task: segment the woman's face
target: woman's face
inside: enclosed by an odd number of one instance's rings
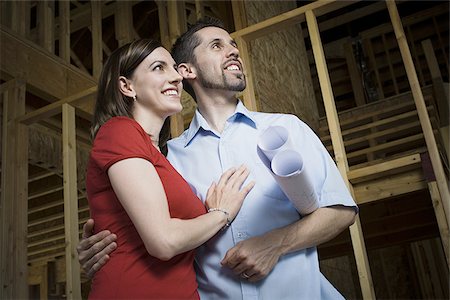
[[[158,47],[143,60],[134,72],[132,78],[130,78],[131,84],[136,94],[137,102],[135,105],[139,110],[139,107],[148,108],[159,116],[164,118],[181,111],[182,107],[181,103],[182,81],[182,77],[177,71],[175,62],[169,52],[164,47]]]

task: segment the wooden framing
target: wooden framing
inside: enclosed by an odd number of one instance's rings
[[[28,140],[27,127],[17,122],[16,118],[25,113],[25,82],[21,80],[12,80],[0,86],[0,95],[3,99],[2,142],[1,196],[0,209],[0,232],[2,242],[0,246],[1,251],[0,264],[1,272],[0,277],[2,284],[0,288],[0,299],[13,299],[17,298],[24,299],[28,297],[28,288],[27,279],[28,273],[26,248],[27,242],[27,227],[28,219],[26,213],[28,209],[28,186],[27,182],[28,176],[28,164],[23,162],[28,162]]]
[[[102,21],[101,14],[102,5],[101,1],[91,1],[91,5],[92,29],[91,28],[92,36],[92,73],[94,78],[99,79],[103,64],[103,51],[102,47],[103,43],[102,36]]]
[[[32,262],[65,254],[66,266],[67,294],[69,298],[79,298],[80,272],[74,247],[78,242],[78,226],[86,220],[87,205],[83,202],[78,208],[74,199],[85,201],[84,196],[77,193],[76,152],[77,138],[75,119],[75,113],[87,118],[93,111],[93,96],[96,90],[94,78],[98,78],[102,64],[103,52],[108,54],[101,37],[102,18],[116,14],[117,19],[125,20],[129,27],[116,30],[118,42],[122,44],[133,39],[131,8],[137,1],[127,2],[127,10],[120,10],[116,4],[108,5],[103,2],[92,1],[79,7],[70,11],[70,3],[65,1],[59,2],[59,26],[55,32],[53,24],[54,0],[37,2],[39,9],[39,29],[29,32],[29,2],[20,2],[1,3],[2,9],[7,5],[12,8],[12,17],[8,16],[12,31],[0,25],[0,41],[3,53],[0,62],[2,80],[13,78],[25,78],[8,82],[0,86],[0,93],[4,99],[23,98],[26,89],[54,103],[24,115],[24,110],[12,108],[11,101],[3,111],[7,124],[3,126],[3,140],[8,139],[8,145],[2,145],[2,185],[17,181],[16,185],[2,186],[2,199],[0,206],[2,221],[0,231],[3,241],[12,239],[11,235],[17,235],[15,247],[27,250],[26,235],[28,220],[16,210],[27,211],[24,199],[31,199],[60,190],[61,186],[52,186],[46,191],[37,190],[29,196],[23,178],[26,173],[26,150],[13,153],[12,145],[19,149],[26,149],[27,144],[25,139],[27,126],[45,126],[36,122],[49,122],[50,117],[63,113],[64,169],[64,198],[66,226],[58,225],[49,232],[45,229],[37,231],[34,237],[42,233],[50,234],[38,241],[31,242],[28,246],[35,246],[47,242],[58,242],[51,248],[31,250]],[[371,150],[359,149],[349,153],[347,147],[352,147],[366,139],[377,140],[394,134],[399,128],[377,129],[396,119],[412,117],[413,112],[402,112],[392,117],[376,119],[373,115],[371,125],[363,124],[355,128],[346,128],[345,120],[339,120],[320,38],[317,17],[323,14],[354,3],[349,1],[332,1],[320,0],[248,27],[244,12],[245,1],[232,1],[236,30],[232,35],[239,45],[246,68],[248,84],[243,96],[244,102],[249,109],[258,110],[258,102],[255,98],[250,43],[253,40],[292,25],[307,21],[307,34],[311,39],[330,130],[330,138],[338,166],[358,204],[368,203],[413,191],[429,189],[446,259],[449,267],[449,239],[448,235],[449,195],[447,180],[438,152],[432,126],[434,112],[424,100],[424,91],[420,88],[408,45],[394,1],[386,1],[411,87],[420,120],[402,125],[399,130],[412,132],[420,126],[423,132],[413,134],[401,141],[375,142]],[[11,262],[1,257],[2,283],[13,283],[2,287],[0,298],[27,298],[26,294],[26,251],[12,255]],[[184,3],[179,1],[157,1],[162,43],[169,48],[178,35],[185,30],[186,19]],[[91,29],[93,40],[93,77],[88,76],[76,68],[70,66],[71,58],[76,62],[78,58],[70,48],[70,33],[88,25],[92,25]],[[369,151],[376,150],[383,154],[386,149],[398,148],[405,143],[412,143],[425,139],[437,180],[426,181],[420,166],[422,162],[419,153],[411,152],[405,156],[383,161]],[[364,299],[375,298],[371,276],[359,218],[351,228],[351,235]],[[393,90],[398,93],[403,85],[396,81],[395,63],[399,62],[398,56],[388,52],[392,44],[392,35],[381,31],[380,38],[384,46],[384,56],[389,58],[385,66],[387,71],[382,74],[375,71],[381,83],[383,74],[393,77]],[[432,75],[435,95],[445,95],[445,91],[436,82],[442,81],[431,43],[426,41],[421,44]],[[436,97],[447,114],[440,118],[441,124],[447,131],[443,133],[448,156],[448,99]],[[345,14],[346,20],[381,10],[385,2],[376,3],[358,10],[358,16]],[[172,117],[172,137],[179,135],[184,129],[183,115]],[[349,170],[349,160],[362,156],[371,156],[371,162]],[[344,16],[320,24],[321,30],[342,24]],[[33,213],[60,205],[56,200],[32,209]],[[195,0],[196,18],[205,14],[202,1]],[[14,222],[19,225],[15,231],[6,230],[6,224],[11,221],[12,216],[16,216]],[[59,59],[49,54],[54,52],[55,33],[59,40]],[[345,138],[365,129],[371,131],[366,136],[349,139]],[[46,50],[41,49],[22,38],[33,36]],[[18,137],[15,144],[10,144],[11,128],[17,128]],[[412,43],[412,51],[415,58],[421,55],[420,48]],[[59,220],[63,217],[62,213],[56,213],[48,216],[47,220]],[[11,245],[0,245],[2,253],[11,253]],[[17,205],[8,203],[5,197],[22,200]],[[31,224],[42,224],[44,218],[37,218]],[[47,282],[45,276],[39,281],[46,286]],[[354,89],[361,98],[362,89]],[[350,66],[352,56],[345,57]],[[62,241],[65,236],[67,240],[65,249]],[[46,275],[47,269],[42,266],[42,274]],[[41,297],[45,298],[46,292],[43,288]],[[56,230],[66,229],[64,235]],[[90,16],[90,5],[95,5]],[[356,87],[361,83],[351,82]],[[439,43],[444,43],[439,35]],[[78,213],[82,213],[78,221]],[[407,24],[406,30],[411,31]]]
[[[440,195],[442,199],[442,204],[448,221],[450,214],[450,196],[448,183],[438,151],[436,142],[424,99],[417,76],[412,58],[398,12],[397,7],[394,1],[388,1],[386,2],[400,50],[414,99],[425,139],[430,156],[431,161],[436,178],[436,180]]]
[[[62,117],[63,129],[62,133],[63,141],[64,193],[64,214],[65,234],[66,240],[65,244],[66,274],[66,295],[68,299],[81,299],[80,270],[80,265],[77,258],[78,256],[76,246],[79,241],[78,216],[78,202],[73,199],[78,199],[76,161],[76,137],[75,108],[69,104],[66,103],[62,105]]]
[[[66,63],[70,64],[70,51],[71,53],[70,44],[70,1],[59,1],[59,17],[60,15],[59,22],[59,55]]]

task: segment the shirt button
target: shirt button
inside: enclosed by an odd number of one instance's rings
[[[246,235],[244,233],[240,232],[238,232],[237,235],[238,238],[242,238]]]

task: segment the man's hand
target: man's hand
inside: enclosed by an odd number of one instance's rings
[[[113,234],[106,230],[105,230],[93,235],[94,220],[90,219],[83,225],[83,231],[82,238],[77,247],[79,262],[89,278],[92,278],[95,273],[109,260],[109,254],[116,249],[117,245],[115,242],[117,237]]]
[[[282,254],[281,247],[279,247],[279,242],[276,236],[269,234],[251,238],[240,242],[234,247],[228,250],[221,264],[231,269],[237,275],[251,282],[256,282],[266,277],[274,267]]]

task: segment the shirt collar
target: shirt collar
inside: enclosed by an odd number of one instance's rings
[[[197,108],[195,112],[194,116],[187,131],[186,138],[185,137],[184,148],[188,145],[195,136],[200,129],[201,128],[208,131],[212,131],[209,125],[205,119],[201,114]],[[248,110],[244,105],[240,99],[238,101],[235,112],[228,118],[227,122],[235,122],[240,116],[244,117],[246,123],[253,127],[257,128],[257,123],[251,111]]]

